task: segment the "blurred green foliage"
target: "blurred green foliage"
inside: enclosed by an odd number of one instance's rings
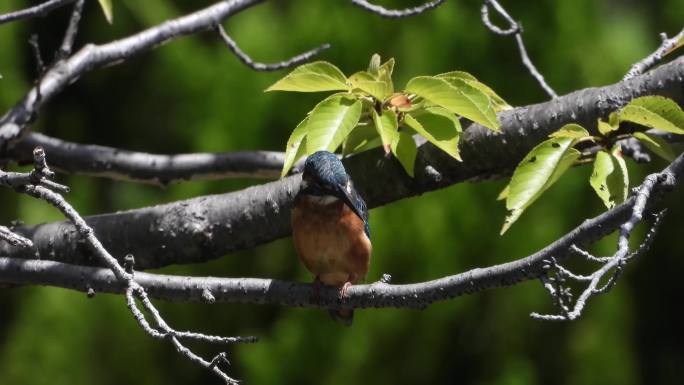
[[[681,233],[684,210],[680,195],[667,199],[671,209],[652,251],[629,267],[612,293],[592,300],[581,319],[573,323],[546,323],[530,320],[528,313],[553,309],[538,282],[531,282],[435,304],[422,311],[383,309],[360,310],[350,329],[330,321],[325,311],[271,306],[159,303],[169,322],[178,328],[228,335],[258,335],[261,343],[230,348],[231,374],[250,384],[450,383],[479,384],[679,384],[683,354],[682,317],[674,310],[681,306],[680,273],[684,267]],[[253,73],[225,49],[217,36],[209,32],[172,42],[120,65],[89,73],[47,106],[33,129],[62,139],[154,152],[224,151],[257,149],[282,150],[291,130],[320,95],[264,94],[263,90],[284,73]],[[244,51],[261,61],[277,61],[327,41],[334,46],[320,57],[348,72],[365,66],[372,53],[396,58],[395,80],[401,84],[414,75],[460,69],[474,74],[514,106],[543,101],[547,98],[522,66],[513,40],[488,33],[479,20],[480,2],[453,0],[422,16],[401,20],[385,20],[337,0],[268,2],[233,17],[224,25]],[[177,355],[170,346],[151,339],[139,329],[120,296],[99,295],[89,301],[84,294],[52,288],[30,287],[0,291],[0,384],[172,384],[219,383],[212,375]],[[503,238],[497,234],[506,209],[494,198],[507,181],[463,184],[371,211],[374,250],[369,282],[388,272],[396,283],[423,281],[477,267],[514,260],[539,249],[603,208],[587,184],[590,167],[571,169]],[[524,25],[529,54],[558,93],[617,82],[631,65],[659,45],[658,32],[676,33],[684,23],[684,3],[680,0],[636,1],[546,0],[531,2],[503,2],[511,14]],[[249,180],[182,183],[163,189],[93,178],[60,175],[59,179],[73,188],[68,198],[82,214],[109,212],[237,189],[260,181]],[[64,8],[48,17],[0,26],[0,112],[8,109],[27,91],[36,75],[27,37],[39,33],[43,54],[48,60],[58,45],[70,12]],[[107,25],[95,1],[87,4],[78,42],[107,42],[203,6],[210,1],[124,0],[114,2],[114,25]],[[307,281],[311,279],[298,261],[289,238],[197,266],[174,266],[161,271],[195,275],[271,277]],[[55,209],[4,189],[0,191],[0,224],[19,218],[30,224],[61,219]],[[665,164],[657,158],[650,166],[630,165],[633,182]],[[25,0],[2,0],[0,13],[28,6]],[[596,246],[597,253],[614,250],[614,236]],[[386,6],[411,6],[421,1],[377,1]],[[208,356],[214,347],[198,346]]]

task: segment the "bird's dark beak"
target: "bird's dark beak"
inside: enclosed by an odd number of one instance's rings
[[[345,188],[345,186],[339,185],[337,187],[338,193],[338,197],[343,200],[344,203],[353,210],[360,219],[364,220],[364,219],[356,204],[355,203],[350,191]]]

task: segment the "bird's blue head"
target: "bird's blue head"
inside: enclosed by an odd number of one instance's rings
[[[313,195],[328,195],[337,196],[334,192],[338,191],[340,187],[346,188],[349,182],[349,178],[341,161],[333,153],[326,151],[318,151],[309,156],[306,160],[302,177],[309,191]]]

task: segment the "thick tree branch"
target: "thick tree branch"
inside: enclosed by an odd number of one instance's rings
[[[35,133],[28,133],[24,138],[13,146],[7,153],[7,158],[22,164],[32,163],[32,149],[40,145],[50,156],[50,163],[54,169],[68,173],[74,173],[161,185],[186,180],[199,180],[242,177],[275,179],[279,177],[284,161],[284,153],[268,151],[252,151],[217,153],[196,153],[167,155],[138,152],[102,146],[73,143]]]
[[[510,262],[485,268],[478,268],[462,273],[426,282],[401,285],[391,285],[381,281],[365,285],[356,285],[349,288],[347,297],[341,300],[337,288],[322,288],[317,296],[312,285],[271,279],[195,277],[152,274],[137,272],[134,279],[154,298],[177,301],[249,303],[328,308],[337,307],[369,308],[375,307],[422,308],[437,301],[449,299],[495,287],[511,286],[519,282],[544,277],[549,259],[559,263],[572,256],[577,245],[585,245],[596,241],[620,228],[623,234],[626,226],[631,226],[642,219],[634,216],[635,211],[643,212],[654,205],[653,196],[670,191],[684,179],[684,153],[660,173],[648,177],[643,185],[649,187],[652,201],[640,193],[612,209],[594,218],[587,220],[564,236],[533,255]],[[19,284],[35,284],[55,286],[87,292],[92,289],[98,292],[123,293],[126,287],[117,280],[110,269],[71,265],[58,262],[0,257],[0,282]],[[618,252],[631,258],[623,241]],[[607,265],[614,265],[612,258]],[[650,235],[644,244],[650,242]]]
[[[498,134],[478,125],[470,125],[459,144],[464,162],[458,162],[426,142],[419,148],[415,178],[408,177],[396,160],[386,158],[381,151],[370,151],[345,159],[345,165],[371,208],[466,181],[502,177],[509,174],[529,150],[564,124],[575,122],[595,131],[597,118],[606,116],[635,97],[652,94],[667,96],[680,103],[684,102],[684,57],[642,75],[610,86],[581,90],[544,103],[514,109],[499,114],[503,130]],[[98,215],[85,219],[102,236],[101,240],[114,255],[135,254],[139,268],[145,269],[179,263],[195,263],[217,258],[233,251],[250,248],[288,235],[290,231],[289,219],[291,203],[299,187],[300,176],[296,175],[273,182],[226,194],[200,197],[184,201],[112,214]],[[6,245],[0,245],[0,254],[33,258],[38,255],[42,258],[77,264],[93,264],[97,262],[78,243],[72,225],[62,222],[15,229],[17,233],[33,240],[35,247],[29,251],[15,250]]]

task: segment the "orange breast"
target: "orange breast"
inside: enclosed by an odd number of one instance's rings
[[[355,283],[364,278],[368,271],[371,251],[371,243],[364,231],[364,223],[348,206],[341,201],[337,201],[327,205],[323,205],[313,202],[307,197],[302,197],[292,212],[292,224],[294,245],[302,261],[307,268],[326,285],[340,286],[347,282]]]

